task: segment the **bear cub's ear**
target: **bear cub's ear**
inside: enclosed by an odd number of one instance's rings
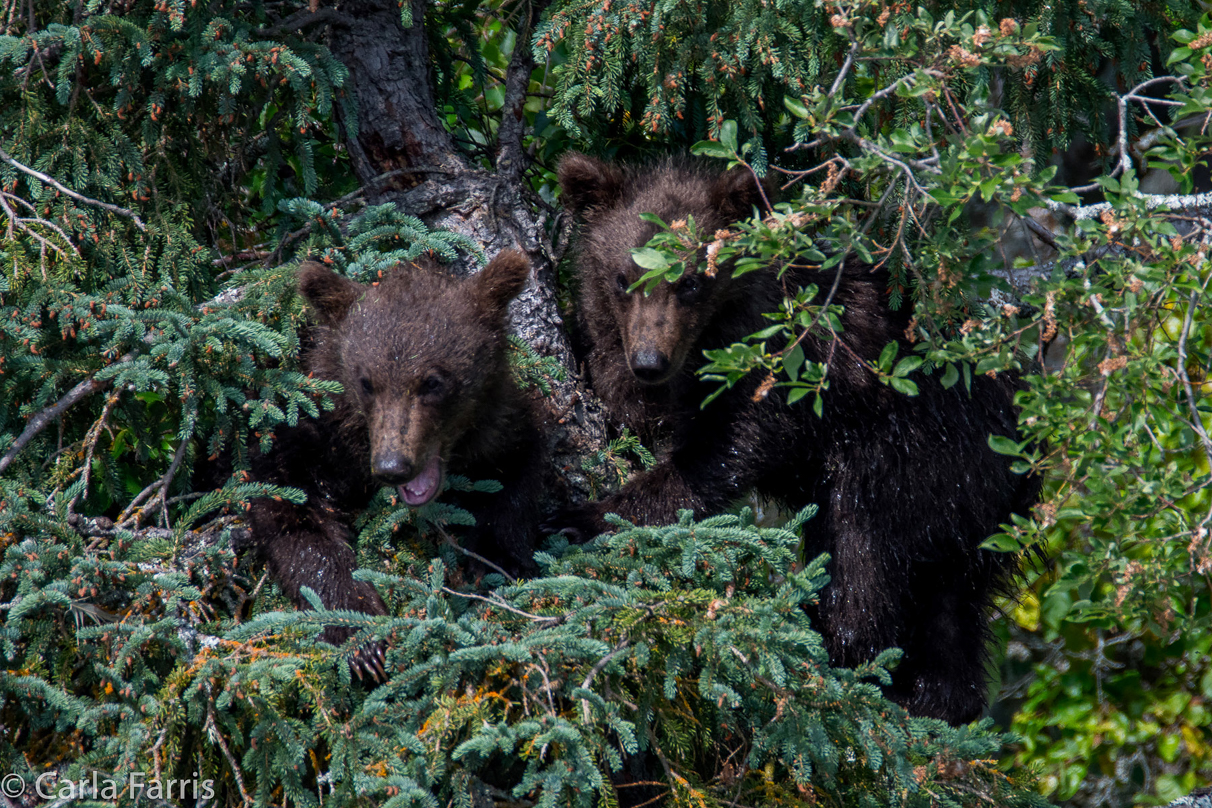
[[[503,313],[508,303],[522,291],[530,274],[530,262],[525,254],[516,250],[503,250],[482,270],[471,279],[475,293],[484,310],[494,315]]]
[[[307,261],[300,265],[298,272],[298,286],[300,292],[316,311],[321,321],[326,325],[332,326],[342,321],[355,301],[363,294],[364,288],[359,284],[334,272],[322,263]]]
[[[760,183],[747,168],[740,167],[727,170],[715,180],[711,190],[712,206],[733,221],[747,218],[751,215],[754,205],[764,212],[767,207],[766,200],[769,196],[768,180]],[[768,191],[764,197],[763,190]]]
[[[574,152],[563,156],[558,166],[558,178],[561,189],[561,201],[566,208],[576,215],[581,215],[589,208],[609,205],[620,197],[623,186],[623,173],[617,167],[583,154]]]

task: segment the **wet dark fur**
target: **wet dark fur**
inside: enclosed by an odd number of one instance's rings
[[[1013,512],[1026,513],[1037,495],[1037,481],[1011,473],[1008,460],[987,448],[988,434],[1016,436],[1013,379],[977,377],[969,396],[962,383],[945,391],[934,376],[915,376],[921,395],[909,398],[880,383],[861,361],[875,359],[888,341],[904,341],[905,316],[886,307],[886,279],[858,267],[847,268],[834,299],[845,306],[841,340],[809,339],[803,343],[808,360],[830,362],[823,418],[814,416],[809,399],[790,407],[780,390],[753,402],[758,378],[746,380],[701,411],[699,405],[714,387],[694,377],[705,349],[723,347],[768,324],[760,313],[775,310],[785,291],[773,271],[754,272],[733,281],[726,269],[678,309],[616,289],[617,274],[639,277],[628,250],[645,244],[655,229],[637,216],[650,211],[669,221],[691,214],[706,234],[747,214],[762,199],[754,182],[736,171],[723,175],[683,162],[629,169],[571,154],[559,167],[565,202],[584,218],[579,261],[579,318],[589,347],[586,362],[593,386],[615,419],[665,447],[660,464],[603,501],[568,510],[550,525],[591,536],[607,527],[601,516],[611,511],[637,523],[669,523],[683,507],[704,515],[724,509],[751,488],[796,508],[815,502],[821,510],[806,526],[806,557],[829,552],[832,583],[823,591],[816,620],[834,664],[853,666],[894,645],[906,651],[888,693],[912,712],[957,723],[977,718],[986,705],[985,652],[992,597],[1007,588],[1016,569],[1015,557],[978,548]],[[641,384],[633,371],[636,341],[663,345],[685,361],[664,384]],[[656,330],[672,333],[654,340],[636,328],[638,306],[652,318],[678,321]],[[833,273],[795,277],[794,284],[817,283],[822,298],[833,282]],[[676,298],[674,285],[666,285],[660,294]]]
[[[384,482],[372,475],[372,457],[392,450],[409,463],[418,452],[438,451],[448,473],[500,481],[505,489],[496,493],[444,493],[439,498],[471,510],[478,524],[459,533],[460,544],[514,571],[531,570],[545,462],[535,406],[515,384],[506,359],[506,306],[525,284],[530,267],[524,255],[509,250],[470,280],[455,280],[433,265],[401,266],[375,286],[361,286],[312,261],[300,267],[300,290],[319,318],[314,344],[305,357],[306,369],[318,377],[340,381],[345,389],[332,412],[279,431],[274,450],[253,463],[256,479],[302,488],[309,497],[303,506],[258,498],[251,508],[252,545],[284,592],[302,609],[308,606],[299,593],[302,586],[312,587],[327,607],[384,614],[383,603],[371,585],[353,580],[352,521]],[[442,380],[437,394],[425,381],[435,374]],[[344,633],[330,631],[325,639],[340,639]]]

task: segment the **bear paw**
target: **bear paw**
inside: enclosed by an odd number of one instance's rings
[[[377,684],[381,684],[386,682],[388,678],[385,668],[385,644],[381,641],[374,641],[364,645],[356,651],[347,656],[346,661],[352,674],[356,675],[360,681],[364,679]]]
[[[374,640],[364,644],[346,655],[346,662],[351,673],[360,680],[381,684],[388,679],[384,665],[386,646],[382,640]],[[344,627],[330,626],[320,636],[321,640],[335,646],[340,647],[354,634],[353,630]]]

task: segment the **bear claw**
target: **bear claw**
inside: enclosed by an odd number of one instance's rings
[[[382,641],[375,641],[360,648],[348,656],[346,660],[352,674],[355,674],[360,682],[364,679],[380,684],[386,682],[388,678],[385,668],[385,648]]]

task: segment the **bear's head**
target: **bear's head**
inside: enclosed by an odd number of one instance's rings
[[[747,168],[720,173],[695,164],[674,162],[642,167],[623,167],[573,152],[562,159],[558,171],[564,206],[583,219],[579,275],[582,311],[591,330],[595,325],[618,334],[630,370],[643,385],[660,385],[678,375],[703,332],[720,311],[744,293],[745,281],[735,281],[726,267],[713,276],[689,271],[676,282],[658,284],[652,291],[630,288],[646,271],[634,262],[631,249],[643,247],[659,228],[639,216],[651,212],[670,225],[693,216],[697,233],[708,237],[765,205],[762,189]]]
[[[479,273],[463,281],[445,274],[435,267],[402,264],[376,284],[361,285],[316,262],[305,262],[299,269],[299,289],[325,328],[320,335],[321,373],[342,382],[347,405],[362,416],[369,432],[370,472],[380,484],[397,486],[404,503],[415,506],[431,501],[440,491],[447,464],[464,439],[479,426],[484,412],[494,406],[510,376],[506,356],[508,303],[524,288],[530,264],[524,254],[513,250],[503,251]]]

